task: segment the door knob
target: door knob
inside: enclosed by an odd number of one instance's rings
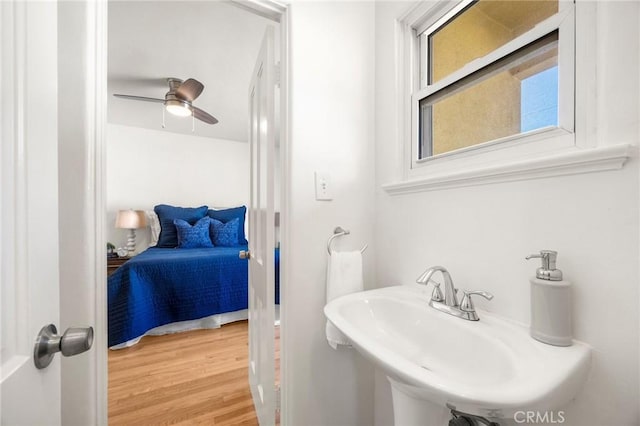
[[[250,259],[251,257],[250,251],[249,250],[245,251],[244,250],[239,252],[239,258],[242,259]]]
[[[83,328],[77,327],[68,328],[62,336],[58,335],[55,325],[49,324],[41,329],[36,339],[34,347],[34,363],[37,369],[41,369],[45,368],[52,362],[55,353],[61,352],[63,356],[71,356],[79,354],[89,350],[92,345],[94,332],[92,327]]]

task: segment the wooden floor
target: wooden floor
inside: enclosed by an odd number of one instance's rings
[[[109,351],[109,425],[164,425],[168,424],[247,425],[258,425],[248,383],[248,321],[241,321],[212,330],[199,330],[163,336],[146,336],[134,347],[116,351]]]

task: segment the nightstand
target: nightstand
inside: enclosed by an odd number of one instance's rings
[[[129,257],[117,257],[113,258],[107,258],[107,276],[109,276],[114,272],[122,265],[132,258]]]

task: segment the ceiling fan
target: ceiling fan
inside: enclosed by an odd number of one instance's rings
[[[167,111],[172,114],[183,117],[191,116],[209,124],[214,124],[219,123],[217,119],[203,110],[194,106],[192,102],[201,94],[204,89],[204,85],[200,82],[192,78],[190,78],[184,81],[176,78],[168,78],[167,82],[169,86],[169,90],[163,99],[121,94],[114,94],[115,97],[132,100],[160,103],[164,104]]]

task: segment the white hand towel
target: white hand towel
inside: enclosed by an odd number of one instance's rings
[[[362,255],[360,251],[352,251],[348,252],[332,252],[328,259],[326,291],[327,303],[338,297],[355,292],[363,291]],[[329,321],[326,322],[326,336],[329,344],[333,349],[337,349],[337,345],[350,345],[351,343],[347,337],[341,332]]]

